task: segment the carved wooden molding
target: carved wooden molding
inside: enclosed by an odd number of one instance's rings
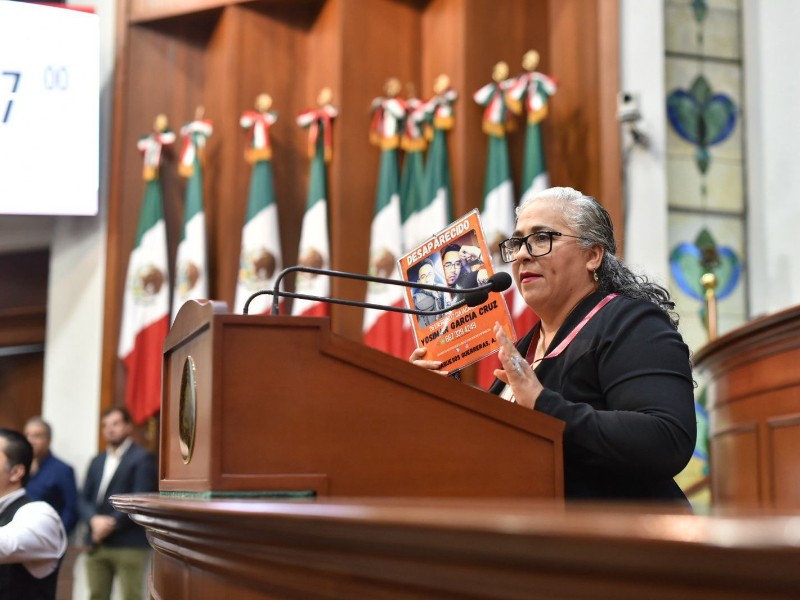
[[[738,598],[791,597],[800,587],[798,536],[800,517],[755,515],[698,516],[660,511],[654,507],[569,506],[565,509],[525,501],[383,500],[365,499],[301,502],[201,501],[142,495],[113,497],[112,503],[146,528],[155,551],[152,595],[199,600],[223,592],[230,598],[532,598],[679,598],[703,600],[727,597],[734,589]],[[213,580],[215,589],[204,588]]]

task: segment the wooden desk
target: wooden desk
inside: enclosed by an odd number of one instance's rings
[[[696,370],[708,380],[708,406],[710,421],[709,442],[712,494],[715,506],[740,507],[755,506],[793,510],[800,510],[800,367],[800,306],[755,320],[711,342],[695,354]]]
[[[493,599],[580,598],[655,600],[767,599],[800,598],[800,516],[758,513],[698,516],[622,506],[563,506],[526,500],[388,499],[330,499],[313,501],[193,500],[152,495],[113,497],[113,504],[146,528],[155,552],[150,598],[168,600],[238,600],[342,598],[368,599],[421,598],[489,598]]]

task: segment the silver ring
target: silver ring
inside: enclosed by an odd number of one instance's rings
[[[518,375],[522,373],[522,366],[523,364],[527,365],[527,360],[526,362],[524,358],[517,354],[517,355],[512,356],[510,360],[511,360],[514,370]]]

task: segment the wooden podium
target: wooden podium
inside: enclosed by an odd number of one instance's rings
[[[227,314],[226,304],[208,301],[190,301],[182,307],[164,344],[162,419],[160,439],[160,491],[215,496],[301,495],[330,496],[520,497],[563,500],[562,421],[532,411],[333,334],[328,319]]]
[[[752,321],[710,342],[694,354],[696,369],[708,383],[709,439],[712,496],[715,506],[742,508],[760,507],[796,510],[800,509],[800,375],[797,365],[800,361],[800,305]]]

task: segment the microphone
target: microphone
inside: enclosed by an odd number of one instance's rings
[[[488,281],[491,285],[490,292],[502,292],[511,287],[513,280],[510,274],[503,271],[501,271],[491,276]]]
[[[490,292],[500,292],[504,291],[510,287],[513,280],[509,274],[505,272],[498,272],[491,276],[487,283],[477,288],[466,288],[460,291],[465,299],[465,303],[470,306],[477,306],[487,301]]]
[[[273,296],[271,315],[277,315],[279,311],[279,301],[280,297],[297,298],[395,312],[400,312],[406,314],[423,315],[442,314],[463,306],[478,306],[487,300],[489,292],[499,292],[508,289],[513,281],[506,272],[499,272],[490,277],[487,283],[474,287],[455,290],[448,286],[441,286],[416,282],[408,282],[400,280],[339,271],[300,266],[294,266],[283,270],[277,277],[272,290],[261,290],[254,293],[247,299],[243,308],[243,314],[248,314],[249,306],[252,300],[261,295],[269,295]],[[372,304],[368,303],[328,297],[320,297],[279,290],[281,279],[291,272],[304,272],[328,276],[423,289],[449,293],[456,291],[463,296],[463,300],[445,308],[432,311],[424,311]]]

